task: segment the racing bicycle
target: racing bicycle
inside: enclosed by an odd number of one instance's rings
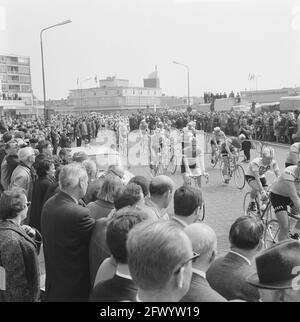
[[[239,164],[238,160],[240,155],[236,154],[233,158],[227,156],[228,158],[228,165],[224,160],[225,156],[222,156],[222,158],[220,166],[220,171],[222,182],[225,183],[226,179],[230,181],[233,177],[236,187],[240,190],[244,189],[245,183],[245,175],[243,167]],[[223,173],[225,169],[226,166],[227,168],[227,178],[225,177]]]

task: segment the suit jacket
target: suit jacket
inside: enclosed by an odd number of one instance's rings
[[[30,209],[29,221],[29,225],[35,228],[39,231],[41,231],[41,214],[44,203],[44,199],[48,189],[54,182],[55,184],[55,178],[46,176],[46,177],[37,178],[39,179],[34,183],[33,188],[32,201]]]
[[[64,192],[60,191],[47,201],[44,206],[42,211],[41,220],[42,233],[44,241],[44,250],[46,274],[46,280],[45,301],[87,301],[88,299],[91,286],[90,281],[88,250],[91,235],[94,225],[94,220],[90,215],[90,210],[77,204],[73,198]]]
[[[227,300],[222,296],[214,290],[211,288],[209,284],[205,278],[193,272],[191,281],[190,288],[188,292],[181,300],[181,302],[227,302]]]
[[[112,278],[103,282],[98,283],[93,290],[90,299],[91,302],[112,302],[131,301],[135,301],[137,293],[137,288],[132,280],[127,279],[119,276],[116,273],[115,276]]]
[[[106,232],[108,224],[108,218],[104,217],[96,220],[94,229],[90,240],[89,249],[89,254],[90,276],[90,281],[93,286],[95,279],[96,275],[99,268],[103,261],[110,256],[110,252],[106,243]]]
[[[246,280],[248,276],[256,272],[255,266],[251,266],[241,257],[233,253],[229,253],[224,257],[219,258],[211,264],[206,274],[207,280],[211,286],[211,287],[228,300],[240,299],[247,301],[258,301],[260,297],[259,292],[257,288],[248,284]]]
[[[41,236],[37,231],[35,240],[28,236],[26,232],[19,226],[9,221],[0,221],[0,267],[4,267],[6,274],[6,291],[0,291],[0,302],[31,302],[38,301],[39,299],[40,288],[38,255],[39,247],[41,243]]]
[[[24,189],[25,192],[27,197],[28,201],[32,201],[32,196],[33,184],[35,180],[35,175],[33,171],[33,169],[31,169],[22,163],[19,164],[14,170],[11,176],[11,182],[10,180],[9,190],[13,189],[14,188],[19,188]]]

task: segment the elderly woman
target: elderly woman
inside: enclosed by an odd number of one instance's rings
[[[95,220],[105,217],[114,209],[114,196],[119,193],[123,185],[122,180],[117,176],[111,174],[106,176],[102,186],[97,196],[98,200],[90,203],[87,206],[88,209],[90,209],[91,215]]]
[[[29,203],[24,192],[19,189],[14,189],[10,191],[4,191],[0,199],[0,302],[8,302],[19,301],[30,302],[39,301],[39,293],[40,289],[39,274],[38,253],[41,240],[41,236],[38,231],[28,226],[21,226],[21,222],[26,218]]]

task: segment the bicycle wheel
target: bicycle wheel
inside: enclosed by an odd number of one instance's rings
[[[264,246],[265,248],[269,248],[270,247],[278,242],[279,228],[279,224],[277,220],[275,219],[272,220],[268,222],[267,223],[264,234]]]
[[[157,170],[157,165],[153,164],[150,164],[149,166],[151,174],[153,177],[156,176]]]
[[[249,209],[249,205],[251,200],[251,192],[249,191],[245,194],[243,202],[243,209],[245,216],[250,216],[257,219],[260,219],[259,210],[259,206],[256,198],[255,197],[256,209],[258,210],[254,211],[253,211]]]
[[[210,162],[212,168],[215,168],[219,161],[219,154],[216,154],[213,159],[214,162]]]
[[[177,157],[174,155],[172,155],[169,165],[169,170],[172,175],[176,173],[177,167]]]
[[[206,212],[206,209],[204,201],[203,200],[202,211],[202,221],[204,221]]]
[[[238,164],[234,170],[233,173],[234,179],[236,186],[239,190],[242,190],[244,188],[245,184],[245,175],[244,170],[241,165]]]
[[[244,213],[246,216],[249,215],[248,212],[248,208],[250,201],[250,191],[246,192],[246,193],[244,197],[243,204],[243,209]]]
[[[223,174],[223,170],[225,166],[225,163],[222,161],[221,160],[220,167],[220,172],[222,183],[225,183],[225,178]]]

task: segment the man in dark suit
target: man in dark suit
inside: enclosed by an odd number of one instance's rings
[[[247,283],[247,277],[255,272],[255,268],[252,262],[255,257],[261,249],[263,242],[262,240],[264,229],[262,222],[250,217],[245,216],[237,219],[231,227],[229,239],[231,244],[231,249],[226,256],[218,259],[212,263],[207,272],[207,279],[212,288],[214,289],[228,300],[233,300],[238,299],[246,301],[258,301],[260,297],[257,288]]]
[[[194,223],[187,226],[184,230],[188,236],[192,243],[193,251],[200,255],[192,264],[192,270],[193,272],[190,287],[188,292],[185,296],[180,302],[227,302],[225,298],[212,289],[206,279],[206,272],[210,264],[214,261],[217,250],[217,240],[215,232],[207,225],[202,223]]]
[[[202,217],[202,194],[200,190],[192,187],[186,186],[181,186],[175,191],[174,196],[174,215],[171,220],[173,222],[180,228],[184,228],[189,225],[196,222],[200,221]]]
[[[136,299],[137,288],[132,280],[127,263],[127,256],[126,243],[128,232],[137,224],[147,218],[147,214],[130,207],[125,207],[115,213],[108,225],[106,235],[107,244],[113,258],[117,262],[116,272],[112,278],[98,283],[93,290],[90,299],[93,302],[110,302],[131,301],[135,301]],[[104,262],[105,267],[100,266],[105,271],[110,272],[116,268],[111,266],[110,262]]]
[[[46,282],[45,301],[87,301],[91,287],[89,273],[89,253],[88,249],[91,233],[94,226],[94,220],[91,216],[89,210],[79,205],[78,202],[86,193],[88,182],[88,177],[85,169],[79,164],[72,163],[63,167],[59,176],[59,181],[60,191],[46,202],[42,211],[41,220],[41,225],[44,244],[44,249],[46,273]]]

